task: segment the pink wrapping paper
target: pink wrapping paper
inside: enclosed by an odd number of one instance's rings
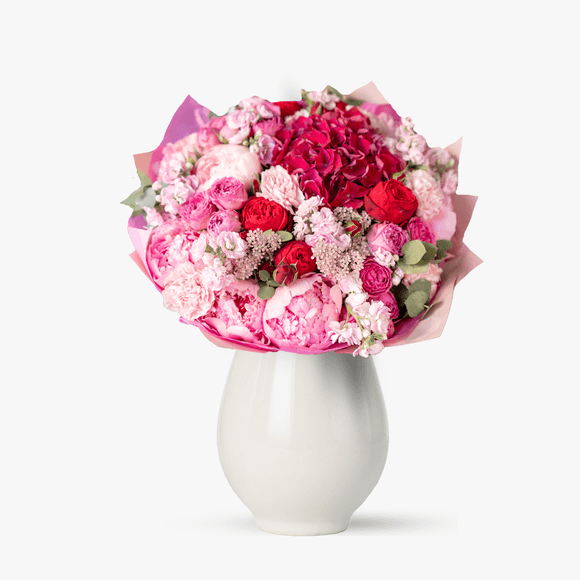
[[[457,216],[457,224],[456,231],[452,239],[454,258],[445,263],[440,287],[427,313],[421,317],[408,318],[395,324],[396,332],[393,337],[384,343],[386,347],[415,343],[440,337],[449,316],[455,285],[482,262],[463,242],[464,235],[472,216],[477,199],[475,196],[452,194],[453,208]],[[148,175],[153,182],[156,178],[159,162],[162,158],[162,151],[164,146],[198,130],[209,119],[209,110],[188,96],[173,117],[159,146],[151,152],[134,155],[136,167]],[[162,290],[153,280],[147,267],[146,252],[149,235],[144,218],[139,216],[129,220],[128,231],[136,251],[129,255],[137,265],[156,287],[160,291]],[[401,119],[372,82],[352,92],[349,96],[365,101],[361,108],[375,114],[383,112],[397,119]],[[195,326],[203,333],[205,337],[218,347],[256,352],[276,352],[277,348],[263,345],[257,346],[231,338],[224,338],[198,321],[190,321],[180,318],[181,322]],[[323,351],[305,348],[283,349],[300,354],[319,354],[330,350],[351,355],[356,350],[356,346],[344,348],[341,344]],[[457,168],[461,149],[461,138],[456,142],[446,148],[455,160]]]

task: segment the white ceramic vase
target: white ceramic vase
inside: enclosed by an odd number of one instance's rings
[[[258,527],[267,532],[291,535],[317,535],[341,532],[346,529],[355,510],[364,502],[379,480],[385,464],[388,448],[388,426],[384,400],[372,357],[365,358],[342,354],[301,355],[284,352],[258,354],[236,350],[221,403],[218,430],[218,450],[224,472],[233,490],[254,515]]]

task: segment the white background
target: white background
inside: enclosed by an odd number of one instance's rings
[[[295,578],[578,578],[578,443],[578,274],[578,146],[577,33],[565,2],[408,3],[295,3],[103,2],[84,5],[56,1],[3,9],[1,118],[2,126],[2,380],[0,395],[0,577],[4,579],[73,579]],[[391,445],[383,478],[342,535],[300,538],[269,535],[256,529],[251,514],[230,489],[220,467],[216,445],[217,414],[232,352],[216,348],[162,307],[159,295],[128,257],[132,249],[125,227],[130,210],[118,203],[138,186],[132,155],[156,148],[172,115],[188,93],[220,115],[243,98],[254,94],[273,100],[298,98],[300,88],[319,91],[328,83],[347,93],[372,80],[402,116],[411,116],[431,146],[445,146],[464,135],[458,192],[480,197],[465,241],[485,262],[459,284],[444,335],[435,341],[388,349],[376,357],[390,421]]]

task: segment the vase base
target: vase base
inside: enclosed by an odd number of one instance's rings
[[[265,520],[256,520],[257,527],[262,531],[273,534],[295,536],[305,536],[326,535],[335,534],[343,532],[348,528],[350,521],[326,522],[277,522]]]

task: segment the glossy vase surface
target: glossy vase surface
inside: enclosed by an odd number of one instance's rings
[[[218,428],[218,450],[224,472],[233,490],[254,515],[258,527],[267,532],[291,535],[317,535],[341,532],[347,528],[353,513],[365,500],[378,482],[384,468],[388,449],[388,426],[384,400],[372,357],[365,358],[333,353],[306,355],[281,352],[260,354],[236,350],[221,403]]]

